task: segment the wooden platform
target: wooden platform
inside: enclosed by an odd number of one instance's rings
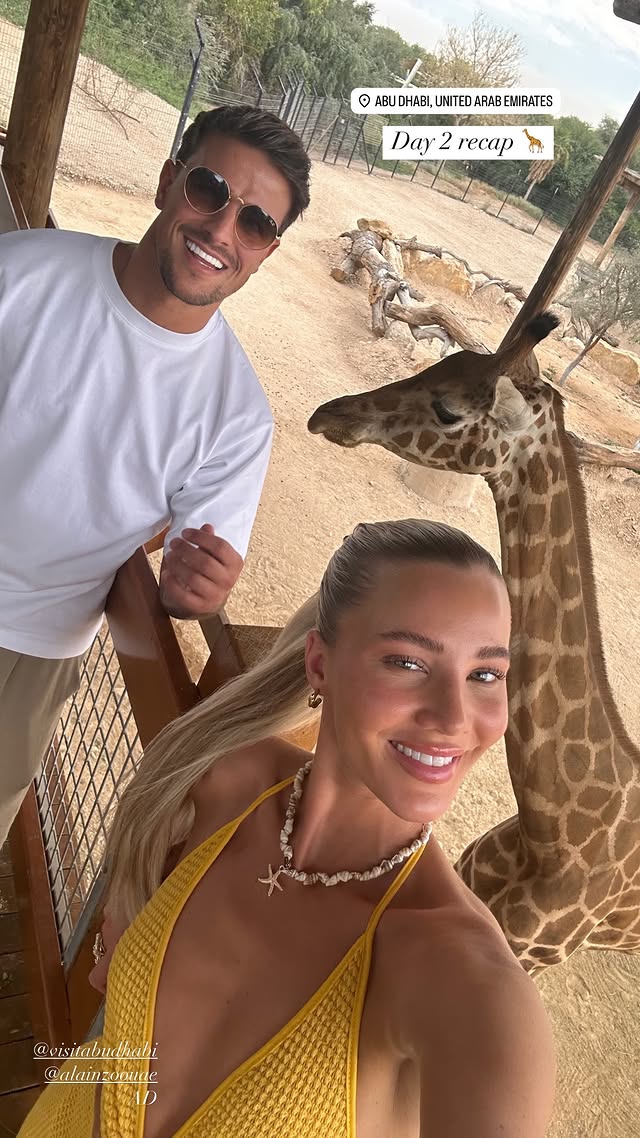
[[[34,1039],[31,1018],[31,1010],[12,868],[8,842],[0,849],[0,1138],[16,1135],[21,1124],[40,1091],[38,1083],[44,1072],[43,1062],[33,1058]]]

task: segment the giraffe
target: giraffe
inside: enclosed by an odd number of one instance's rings
[[[523,131],[529,140],[529,151],[541,153],[543,149],[542,142],[538,139],[530,134],[525,127]]]
[[[488,355],[462,350],[408,378],[361,394],[335,399],[314,411],[308,429],[343,447],[374,443],[416,464],[484,476],[494,496],[499,524],[503,570],[513,610],[512,664],[508,680],[510,716],[505,738],[509,771],[519,813],[470,843],[455,866],[461,877],[495,914],[523,967],[530,973],[563,961],[580,946],[640,951],[640,752],[625,730],[607,682],[597,608],[584,493],[573,449],[564,428],[562,396],[541,378],[532,349],[558,322],[547,312],[529,323],[509,347]]]

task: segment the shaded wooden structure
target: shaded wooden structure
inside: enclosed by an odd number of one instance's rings
[[[15,1134],[42,1081],[44,1065],[33,1059],[34,1040],[56,1045],[86,1038],[98,1010],[99,997],[86,983],[92,963],[91,947],[99,919],[99,889],[82,915],[80,934],[70,960],[64,963],[51,893],[49,870],[37,799],[32,787],[12,831],[10,849],[0,850],[0,1135]],[[143,747],[168,723],[243,669],[272,643],[279,630],[271,627],[231,627],[222,615],[203,623],[210,654],[204,670],[196,682],[190,677],[170,620],[160,605],[156,581],[147,556],[149,548],[140,550],[120,569],[108,599],[107,620]],[[54,224],[48,206],[88,0],[32,0],[4,151],[0,184],[0,230]],[[640,137],[640,96],[619,130],[576,214],[562,235],[508,335],[553,298]],[[313,739],[312,726],[305,742]]]

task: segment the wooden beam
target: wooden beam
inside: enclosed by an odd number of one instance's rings
[[[593,262],[594,266],[599,268],[602,264],[605,258],[615,243],[619,235],[636,205],[640,197],[640,186],[637,189],[633,190],[613,229],[607,238],[604,245]]]
[[[234,629],[229,622],[223,609],[220,614],[204,619],[199,622],[209,648],[210,654],[197,685],[200,698],[204,699],[229,680],[241,674],[245,669],[245,664],[238,644],[235,637]]]
[[[3,166],[9,174],[22,202],[30,227],[45,227],[55,171],[89,0],[31,0],[14,92],[3,158]]]
[[[25,964],[31,1005],[34,1037],[53,1046],[69,1042],[69,1012],[63,967],[35,790],[32,784],[9,834],[18,906],[21,917]]]
[[[169,617],[160,602],[158,586],[144,550],[140,547],[118,571],[107,599],[106,614],[112,639],[116,650],[142,746],[146,747],[165,725],[191,708],[199,699],[197,688],[192,682]]]
[[[500,349],[513,340],[526,323],[549,306],[563,282],[574,260],[626,165],[628,160],[640,141],[640,93],[636,98],[610,145],[573,217],[560,236],[527,299],[503,339]]]

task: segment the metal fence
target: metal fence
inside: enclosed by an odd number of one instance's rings
[[[109,817],[119,797],[135,770],[142,751],[129,700],[114,648],[105,622],[83,663],[80,688],[67,703],[35,784],[54,908],[64,964],[70,964],[84,933],[84,920],[94,909]]]
[[[382,128],[393,120],[389,116],[353,114],[347,97],[339,99],[313,89],[309,90],[294,74],[279,78],[275,86],[265,90],[256,74],[242,89],[212,88],[205,95],[212,105],[250,102],[274,111],[298,133],[311,157],[348,168],[354,166],[370,175],[401,179],[419,187],[433,189],[480,209],[525,232],[535,233],[542,224],[557,231],[571,219],[575,206],[569,202],[562,209],[555,208],[553,220],[548,218],[548,211],[558,190],[545,190],[544,184],[535,188],[536,203],[524,199],[531,187],[527,180],[531,163],[520,163],[517,173],[510,172],[501,176],[500,163],[415,160],[386,161],[382,157]],[[408,115],[404,121],[409,124],[413,121]]]
[[[390,117],[352,114],[347,98],[338,99],[308,87],[294,74],[278,77],[266,88],[254,70],[243,87],[208,86],[202,77],[196,90],[197,106],[235,105],[248,102],[274,112],[297,131],[313,159],[360,169],[371,175],[401,179],[419,187],[433,189],[470,204],[526,232],[535,233],[540,225],[548,226],[547,212],[555,194],[541,185],[535,189],[535,204],[523,200],[529,188],[526,179],[530,164],[521,162],[517,174],[500,179],[500,163],[433,162],[425,160],[388,162],[382,159],[382,129]],[[169,154],[180,119],[179,109],[133,84],[100,63],[80,55],[58,163],[59,175],[98,184],[129,193],[154,193],[161,164]],[[0,125],[7,124],[23,34],[22,28],[0,19]],[[185,92],[189,84],[191,64],[186,52],[172,60]],[[556,230],[569,221],[574,207],[569,203],[559,211],[556,205],[551,229]]]
[[[136,86],[104,65],[81,54],[78,61],[58,161],[57,176],[103,185],[118,192],[154,194],[162,164],[169,154],[180,116],[180,110],[152,93]],[[0,128],[8,124],[24,29],[0,18]],[[190,62],[186,54],[173,64],[185,91],[189,82]]]

